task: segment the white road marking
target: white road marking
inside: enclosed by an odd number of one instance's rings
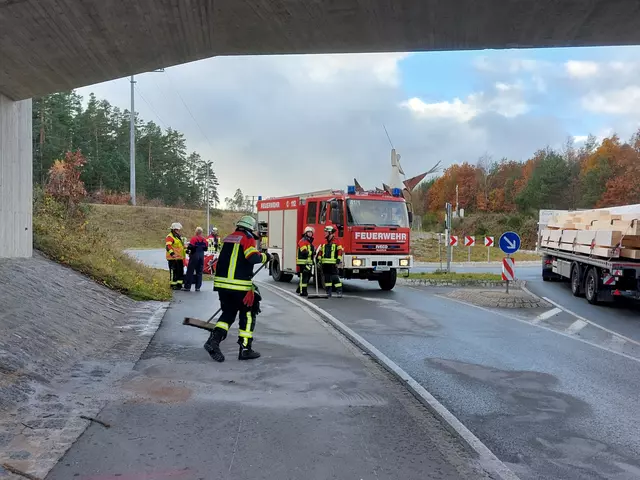
[[[499,316],[522,323],[535,328],[539,328],[568,338],[580,342],[587,344],[594,347],[623,357],[630,360],[640,363],[640,359],[621,352],[616,351],[609,348],[575,336],[566,333],[562,331],[556,330],[546,326],[538,324],[532,324],[531,321],[505,314],[505,313],[478,306],[473,304],[441,295],[433,295],[443,299],[461,304],[484,311],[491,314]],[[625,337],[617,334],[613,334],[628,342],[628,339]],[[600,328],[598,325],[594,325]],[[592,322],[587,323],[592,324]]]
[[[481,464],[498,478],[505,480],[519,480],[518,476],[512,471],[479,439],[444,406],[404,370],[375,347],[331,314],[309,301],[281,287],[260,282],[267,289],[292,302],[294,298],[304,306],[314,310],[319,313],[323,321],[330,324],[371,356],[399,380],[404,383],[411,392],[437,417],[449,427],[470,448],[478,455]],[[284,296],[289,296],[291,300]]]
[[[622,352],[627,342],[622,338],[619,336],[615,336],[615,335],[610,338],[610,339],[608,343],[608,348],[609,348],[614,351],[618,352]]]
[[[543,313],[539,315],[530,322],[533,324],[538,324],[538,323],[562,312],[561,308],[555,307],[554,308]]]
[[[585,321],[580,319],[575,320],[570,326],[565,329],[565,333],[572,335],[573,335],[577,333],[589,324]]]
[[[640,342],[637,341],[606,328],[583,317],[552,300],[547,297],[542,297],[544,300],[568,313],[573,316],[591,325],[609,333],[613,335],[613,336],[617,336],[626,341],[634,344],[640,346]]]

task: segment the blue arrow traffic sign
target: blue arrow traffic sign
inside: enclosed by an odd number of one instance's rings
[[[507,254],[512,254],[516,252],[520,249],[521,244],[521,240],[518,234],[514,232],[511,231],[503,233],[499,240],[499,246],[502,251]]]

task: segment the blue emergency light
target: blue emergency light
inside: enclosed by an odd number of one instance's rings
[[[392,195],[396,197],[399,197],[401,194],[401,190],[398,188],[393,188],[392,191]]]
[[[261,201],[262,200],[262,196],[260,196],[262,195],[258,196],[258,201]]]
[[[355,185],[348,185],[347,188],[347,193],[350,194],[355,194],[356,192],[356,190]]]

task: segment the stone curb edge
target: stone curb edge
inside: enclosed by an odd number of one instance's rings
[[[479,287],[504,288],[506,283],[502,281],[468,280],[441,280],[431,279],[407,278],[397,277],[397,283],[401,285],[432,286]],[[509,283],[510,288],[516,288],[521,289],[525,284],[525,282],[521,280],[516,280]]]
[[[283,297],[286,295],[317,313],[323,320],[337,330],[358,347],[365,352],[398,380],[430,411],[441,421],[443,425],[473,453],[477,456],[480,464],[487,473],[501,480],[520,480],[518,476],[511,470],[480,440],[465,426],[443,405],[421,385],[399,366],[366,340],[332,315],[309,301],[285,289],[263,282],[257,281],[267,289]]]

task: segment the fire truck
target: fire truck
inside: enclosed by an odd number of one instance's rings
[[[382,290],[391,290],[395,286],[398,270],[407,271],[413,266],[413,258],[410,254],[410,230],[411,216],[400,189],[393,189],[391,193],[376,191],[356,192],[355,186],[347,186],[347,192],[340,190],[328,190],[261,200],[257,202],[260,249],[273,255],[269,273],[275,281],[288,282],[299,273],[296,263],[297,245],[307,225],[315,228],[314,244],[317,248],[324,240],[324,228],[330,224],[338,230],[337,241],[344,247],[344,255],[339,274],[344,279],[364,279],[378,282]]]

